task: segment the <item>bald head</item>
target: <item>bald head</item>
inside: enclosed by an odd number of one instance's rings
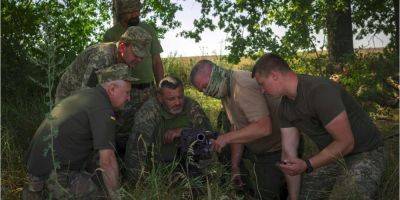
[[[196,87],[199,91],[201,91],[205,88],[206,88],[209,81],[212,70],[212,66],[215,64],[212,61],[208,60],[201,60],[195,64],[191,71],[190,77],[190,81],[192,85]]]

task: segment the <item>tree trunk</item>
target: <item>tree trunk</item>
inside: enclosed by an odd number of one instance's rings
[[[333,6],[328,10],[326,21],[327,34],[328,38],[328,49],[330,65],[328,67],[327,72],[330,74],[341,72],[343,68],[342,64],[345,59],[350,56],[354,55],[353,42],[352,26],[351,9],[351,0],[343,0],[346,4],[346,9],[338,9],[334,7],[336,0],[327,0],[328,4]]]
[[[112,7],[111,11],[112,13],[113,25],[116,25],[118,22],[118,17],[116,13],[116,6],[115,8],[116,4],[116,0],[112,0]]]

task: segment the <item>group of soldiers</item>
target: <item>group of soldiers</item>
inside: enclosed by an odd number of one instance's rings
[[[162,48],[153,27],[140,21],[140,0],[115,0],[115,7],[119,22],[104,34],[104,43],[91,46],[78,55],[62,76],[56,90],[56,106],[42,123],[36,132],[27,153],[28,182],[23,192],[23,199],[41,199],[45,198],[64,199],[119,199],[118,189],[123,175],[128,184],[133,184],[139,180],[146,162],[150,160],[160,164],[173,162],[177,156],[179,139],[183,129],[212,130],[211,124],[199,103],[184,95],[184,85],[178,77],[165,76],[160,55]],[[367,114],[349,93],[336,83],[324,78],[298,74],[292,71],[286,61],[277,55],[267,53],[258,59],[251,72],[227,69],[207,60],[201,60],[191,69],[190,82],[202,94],[221,100],[230,124],[230,130],[212,141],[211,148],[216,152],[228,151],[232,182],[238,188],[245,188],[249,195],[257,199],[343,199],[337,191],[344,195],[357,194],[362,199],[375,199],[384,168],[385,156],[381,134]],[[302,137],[301,133],[308,135],[321,151],[307,158],[301,157]],[[243,158],[250,162],[251,169],[243,165]]]

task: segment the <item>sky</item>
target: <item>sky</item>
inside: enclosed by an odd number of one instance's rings
[[[193,20],[200,17],[201,5],[197,2],[191,0],[179,1],[182,6],[183,10],[176,13],[176,19],[183,23],[179,29],[170,30],[166,33],[164,38],[160,41],[164,51],[161,55],[161,57],[179,56],[193,56],[216,55],[223,55],[229,53],[225,49],[227,42],[226,43],[227,34],[220,30],[209,31],[209,30],[204,31],[201,35],[202,40],[197,43],[192,39],[187,39],[177,34],[183,30],[190,30],[194,28],[193,24]],[[354,43],[354,48],[358,48],[362,46],[366,48],[374,48],[383,47],[387,45],[389,41],[389,37],[383,34],[380,34],[373,37],[372,36],[368,36],[361,40],[357,40],[353,39]],[[285,33],[285,29],[277,26],[273,26],[272,29],[276,35],[281,36]],[[322,42],[325,37],[321,34],[316,36],[318,40]]]

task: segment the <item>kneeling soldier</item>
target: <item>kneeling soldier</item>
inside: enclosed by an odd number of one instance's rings
[[[131,81],[136,80],[129,75],[128,65],[124,64],[117,64],[98,72],[97,77],[101,85],[94,88],[84,89],[66,98],[56,105],[50,113],[50,117],[44,120],[36,132],[31,143],[28,153],[27,164],[28,177],[29,181],[28,186],[24,188],[23,199],[43,199],[44,197],[58,199],[91,199],[108,195],[113,199],[118,197],[116,191],[119,186],[119,175],[118,166],[114,150],[115,146],[115,120],[114,111],[123,107],[125,102],[130,100]],[[101,191],[99,186],[95,184],[90,173],[85,170],[85,164],[95,153],[99,154],[99,165],[105,187],[107,191]]]

